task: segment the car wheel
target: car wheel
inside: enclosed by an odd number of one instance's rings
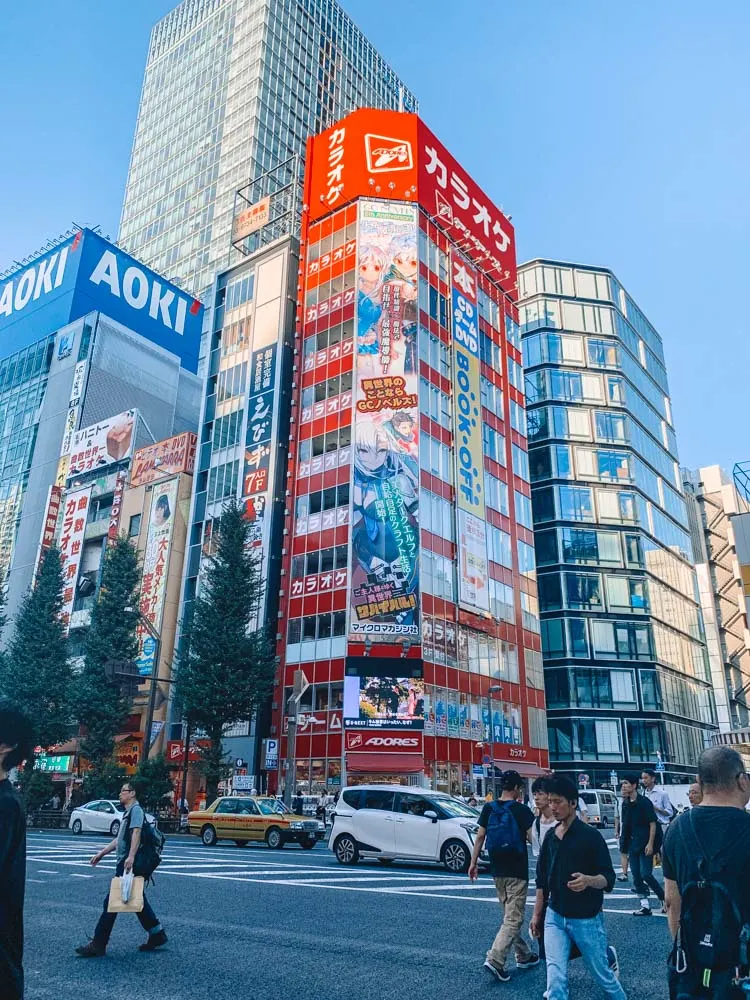
[[[201,832],[201,837],[202,843],[206,846],[213,846],[218,840],[215,829],[210,825],[206,825]]]
[[[338,862],[343,865],[353,865],[357,863],[359,859],[359,849],[356,841],[350,834],[341,834],[334,843],[334,852]]]
[[[441,859],[443,864],[447,870],[453,873],[463,873],[467,872],[470,864],[470,855],[466,846],[460,840],[449,840],[443,847],[441,854]]]
[[[302,848],[306,850],[310,850],[314,848],[316,844],[315,838],[308,838],[301,842]]]
[[[248,846],[248,842],[249,841],[236,839],[235,841],[234,841],[237,847],[242,848],[243,848]]]
[[[73,823],[71,828],[73,834],[78,835],[82,833],[82,823],[80,819],[76,819]]]
[[[120,821],[116,820],[111,823],[110,829],[110,834],[113,838],[118,836],[119,831],[120,827]]]
[[[388,858],[382,857],[384,858],[378,858],[379,863],[382,865],[387,866],[392,864],[394,859],[392,858]]]
[[[284,847],[284,842],[280,829],[273,827],[268,830],[266,837],[266,842],[269,848],[274,849],[280,849]]]

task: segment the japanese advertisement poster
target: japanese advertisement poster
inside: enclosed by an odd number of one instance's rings
[[[93,487],[91,485],[83,489],[65,493],[63,501],[63,516],[59,547],[63,570],[64,584],[62,618],[67,628],[73,608],[77,581],[82,553],[88,510]]]
[[[142,613],[160,633],[166,593],[168,562],[175,515],[179,480],[176,478],[153,489],[146,546],[143,559],[141,591],[139,607]],[[139,675],[150,676],[154,667],[155,641],[143,627],[139,626],[140,649],[137,659]]]
[[[73,434],[70,449],[68,477],[103,468],[108,465],[128,458],[132,452],[137,420],[137,411],[132,409],[77,431]]]
[[[392,638],[420,635],[418,498],[419,494],[418,419],[417,290],[418,268],[416,208],[408,205],[362,202],[359,207],[357,338],[354,386],[355,413],[353,437],[352,553],[349,631],[352,637]]]

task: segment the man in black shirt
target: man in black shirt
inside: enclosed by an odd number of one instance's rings
[[[648,798],[638,794],[638,776],[634,774],[626,774],[621,785],[623,801],[620,847],[621,852],[628,855],[629,867],[633,877],[634,887],[640,897],[640,909],[632,912],[634,916],[652,916],[649,900],[649,886],[660,901],[664,903],[664,890],[653,874],[653,855],[660,847],[659,839],[661,834],[654,807]]]
[[[698,782],[703,796],[700,804],[686,811],[671,824],[666,835],[662,852],[667,918],[673,938],[677,934],[682,911],[682,894],[688,884],[698,881],[700,857],[695,848],[695,837],[710,868],[709,874],[728,890],[744,924],[750,922],[750,816],[745,809],[750,797],[750,781],[741,756],[732,747],[716,746],[703,752],[698,763]],[[696,970],[688,967],[680,977],[672,973],[671,995],[693,996],[690,981]],[[739,988],[734,988],[720,996],[736,996],[739,1000],[747,995]],[[700,992],[706,998],[716,995],[708,989]],[[719,976],[710,984],[718,989]]]
[[[23,911],[25,884],[26,844],[26,825],[22,805],[8,778],[9,772],[33,753],[33,740],[31,724],[21,713],[6,704],[0,704],[0,994],[4,1000],[21,1000],[23,993]]]
[[[493,978],[505,983],[511,978],[504,965],[513,946],[518,968],[530,968],[539,963],[539,957],[526,942],[522,934],[528,883],[528,858],[526,843],[530,842],[533,817],[531,809],[516,800],[524,787],[519,773],[511,770],[504,773],[500,782],[502,792],[499,802],[487,802],[480,815],[469,872],[470,879],[475,880],[478,875],[478,858],[487,839],[491,873],[494,879],[499,901],[504,911],[503,922],[486,957],[484,967]],[[502,849],[493,848],[492,833],[489,839],[487,833],[499,814],[509,813],[510,835],[506,826],[503,836],[509,844]]]
[[[537,864],[535,908],[530,925],[531,936],[539,938],[544,934],[547,969],[547,1000],[568,1000],[568,965],[572,944],[576,945],[595,980],[610,997],[626,1000],[608,952],[607,939],[602,916],[603,894],[613,890],[615,875],[608,848],[600,833],[576,818],[578,792],[571,780],[555,775],[547,781],[549,800],[558,825],[545,837]]]

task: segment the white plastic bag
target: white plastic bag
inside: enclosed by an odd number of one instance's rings
[[[123,903],[127,904],[131,894],[133,883],[133,878],[134,878],[132,870],[129,872],[125,872],[121,878],[121,898]]]

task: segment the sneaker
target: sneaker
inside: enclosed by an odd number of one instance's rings
[[[632,911],[632,915],[637,916],[652,916],[652,911],[649,905],[647,904],[641,906],[638,910]]]
[[[615,976],[615,977],[619,979],[620,971],[619,961],[616,949],[612,945],[607,945],[607,956],[608,966]]]
[[[168,939],[166,933],[162,930],[154,934],[150,934],[146,942],[139,946],[138,950],[142,952],[148,952],[153,951],[165,944]]]
[[[627,882],[628,880],[628,876],[624,874],[621,874],[617,876],[617,881],[620,882]]]
[[[533,955],[528,959],[524,960],[520,960],[516,959],[516,964],[519,969],[524,969],[531,968],[539,964],[540,959],[538,955]]]
[[[105,955],[105,948],[103,948],[98,945],[92,940],[85,945],[74,948],[76,953],[79,957],[87,958],[102,957]]]
[[[483,968],[487,970],[494,979],[500,982],[508,982],[511,978],[508,972],[504,969],[497,968],[489,959],[484,962]]]

